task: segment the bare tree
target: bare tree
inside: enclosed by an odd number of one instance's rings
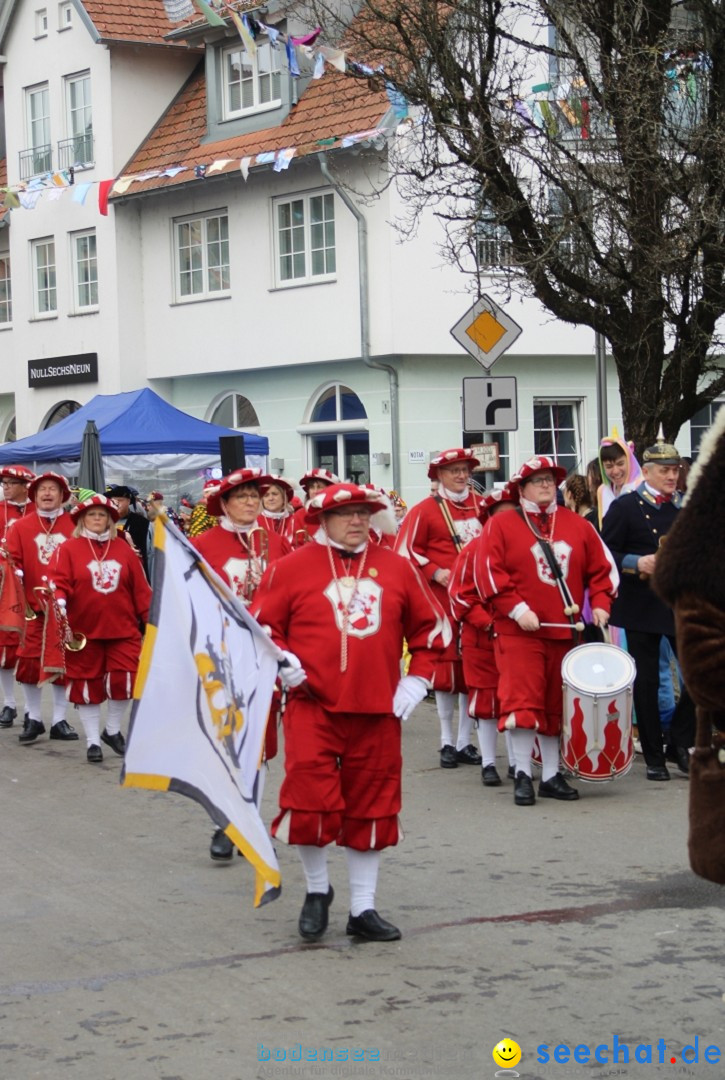
[[[639,449],[653,440],[660,421],[668,438],[674,438],[683,423],[725,389],[720,320],[725,311],[725,14],[721,0],[361,0],[352,23],[334,2],[316,0],[315,11],[330,38],[336,36],[359,66],[351,72],[400,93],[411,109],[410,135],[392,143],[389,174],[403,187],[413,218],[429,206],[445,220],[447,253],[463,267],[478,273],[470,254],[504,263],[510,287],[533,295],[557,318],[601,332],[609,343],[618,372],[625,430]]]

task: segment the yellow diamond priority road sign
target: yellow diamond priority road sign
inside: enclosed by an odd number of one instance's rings
[[[466,313],[451,330],[451,334],[466,351],[486,369],[490,369],[497,359],[509,348],[522,332],[522,328],[497,304],[489,296],[483,295]]]

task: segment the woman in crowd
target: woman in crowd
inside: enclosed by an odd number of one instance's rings
[[[293,487],[281,477],[274,475],[269,475],[270,482],[262,497],[262,512],[258,522],[262,527],[285,538],[291,545],[294,541],[294,511],[289,503],[295,493]]]
[[[49,569],[49,582],[52,593],[48,606],[51,613],[48,632],[54,623],[60,642],[70,634],[87,639],[85,645],[77,651],[64,649],[66,673],[66,697],[77,707],[86,734],[88,762],[100,762],[103,758],[101,740],[120,756],[125,752],[125,741],[121,729],[121,720],[132,695],[142,642],[142,628],[148,618],[151,590],[145,577],[139,555],[124,538],[117,536],[115,523],[119,512],[108,497],[97,494],[79,503],[71,512],[75,527],[72,537],[59,547]],[[100,734],[100,706],[108,700],[107,725]]]

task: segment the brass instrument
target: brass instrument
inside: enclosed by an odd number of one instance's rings
[[[71,628],[64,608],[58,603],[53,590],[47,587],[34,587],[34,592],[41,598],[41,602],[47,605],[51,608],[59,630],[59,635],[63,648],[68,651],[78,652],[83,650],[88,642],[86,636],[80,632],[74,633]]]
[[[25,608],[24,617],[26,622],[28,622],[36,620],[38,616],[37,614],[31,606],[26,596],[25,601]]]

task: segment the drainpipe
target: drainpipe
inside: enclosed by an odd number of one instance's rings
[[[317,153],[322,174],[357,220],[359,265],[359,293],[361,344],[361,358],[368,368],[386,371],[389,379],[392,469],[393,487],[396,491],[400,491],[399,431],[399,384],[397,370],[392,366],[373,360],[370,355],[369,283],[367,241],[367,224],[364,216],[345,190],[332,177],[329,171],[325,153]]]

